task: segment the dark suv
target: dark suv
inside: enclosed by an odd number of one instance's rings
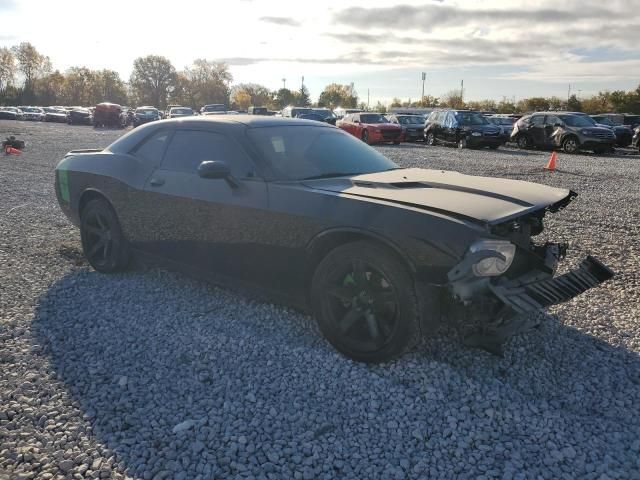
[[[608,128],[595,126],[593,120],[582,115],[553,112],[538,112],[522,117],[515,125],[512,133],[511,140],[516,142],[521,149],[533,148],[561,148],[568,153],[574,153],[580,150],[591,150],[597,153],[604,153],[612,150],[617,142],[614,132]]]
[[[467,110],[435,110],[429,116],[424,127],[424,137],[427,144],[432,145],[439,143],[456,145],[460,148],[488,147],[496,150],[502,142],[501,135],[501,129],[497,126],[490,123],[480,112]]]

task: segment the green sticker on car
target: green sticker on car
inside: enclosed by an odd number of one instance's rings
[[[62,169],[58,168],[57,170],[59,191],[60,197],[64,203],[70,203],[70,197],[68,179],[68,172],[66,169]]]

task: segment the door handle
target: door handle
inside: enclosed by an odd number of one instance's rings
[[[150,180],[150,185],[153,186],[160,186],[164,185],[165,181],[166,180],[158,178],[154,178]]]

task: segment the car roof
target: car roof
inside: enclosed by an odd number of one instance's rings
[[[208,116],[192,117],[181,119],[172,119],[164,120],[160,123],[167,125],[171,122],[177,125],[189,125],[193,124],[195,126],[199,124],[210,127],[213,123],[228,126],[238,125],[236,126],[258,127],[281,126],[294,126],[299,125],[322,126],[319,122],[285,117],[273,117],[238,114],[239,115],[219,116]],[[333,127],[330,125],[326,124],[324,126]]]

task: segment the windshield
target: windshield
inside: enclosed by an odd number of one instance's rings
[[[507,117],[489,117],[488,120],[492,123],[496,125],[512,125],[514,124],[516,120],[515,118]]]
[[[421,116],[400,116],[398,117],[397,117],[399,122],[403,125],[424,124],[424,118]]]
[[[327,109],[312,109],[313,113],[321,115],[325,118],[334,118],[336,117],[334,113],[331,110]]]
[[[611,126],[616,126],[616,124],[610,119],[606,117],[602,117],[604,118],[594,119],[597,123],[604,125]]]
[[[458,112],[454,115],[456,119],[460,126],[480,125],[484,125],[489,123],[485,117],[478,113],[474,112]]]
[[[191,109],[187,108],[175,108],[171,109],[171,111],[172,114],[185,114],[189,115],[193,113],[193,112]]]
[[[361,114],[360,116],[360,120],[362,123],[373,124],[388,123],[388,121],[384,116],[377,114]]]
[[[147,114],[153,114],[157,112],[158,111],[154,109],[142,108],[138,108],[136,111],[136,113]]]
[[[248,136],[271,167],[279,180],[300,180],[314,177],[351,175],[378,172],[398,168],[396,164],[377,151],[347,133],[337,129],[318,126],[293,126],[254,128],[248,130]]]
[[[564,123],[569,126],[576,127],[589,127],[595,125],[595,121],[591,118],[587,116],[569,115],[563,115],[559,116]]]
[[[225,111],[225,106],[220,104],[216,105],[206,105],[204,109],[204,111],[208,112],[221,111]]]

